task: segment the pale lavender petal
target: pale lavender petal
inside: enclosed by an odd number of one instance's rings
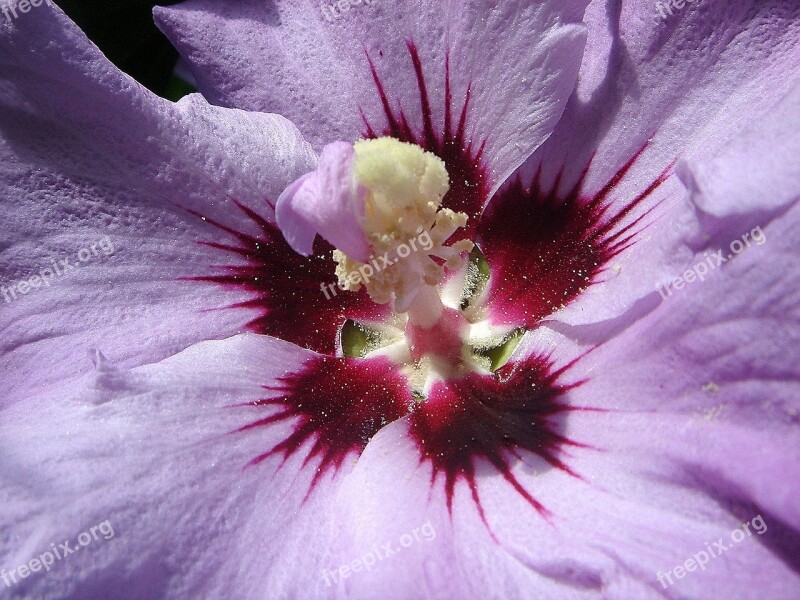
[[[593,368],[592,383],[584,393],[594,392],[594,401],[578,390],[585,404],[607,398],[600,406],[656,416],[660,413],[684,415],[697,432],[704,449],[692,457],[702,467],[730,478],[781,519],[800,531],[800,513],[785,502],[787,487],[796,488],[800,480],[799,463],[791,457],[796,451],[800,409],[800,299],[796,293],[800,280],[799,230],[800,206],[796,201],[786,214],[756,232],[741,252],[718,267],[705,256],[699,256],[692,269],[696,278],[678,289],[667,290],[667,298],[653,313],[619,337],[584,360],[588,370]],[[753,454],[747,435],[759,441],[763,454]],[[716,425],[740,432],[726,436],[715,433]],[[703,425],[712,439],[702,439]],[[708,198],[709,205],[717,204],[718,198]],[[686,444],[673,444],[676,453]],[[743,444],[740,450],[733,449],[736,443]]]
[[[203,92],[217,104],[277,112],[291,118],[317,149],[334,140],[353,141],[365,134],[364,120],[381,126],[387,117],[365,54],[372,58],[388,96],[386,100],[395,110],[400,106],[415,130],[421,131],[424,119],[431,119],[434,132],[443,133],[448,117],[455,128],[469,88],[471,95],[466,139],[480,145],[484,139],[491,187],[497,186],[549,136],[573,88],[586,34],[580,22],[587,0],[516,0],[499,4],[476,0],[441,3],[416,0],[408,2],[376,1],[353,6],[338,19],[331,19],[317,2],[228,2],[216,0],[196,0],[154,10],[159,24],[191,65]],[[410,41],[416,45],[430,98],[429,107],[421,103],[415,71],[406,45]],[[449,49],[452,86],[446,84],[445,58]]]
[[[349,256],[366,263],[370,253],[370,247],[361,227],[365,207],[364,203],[366,191],[356,184],[352,172],[352,164],[355,154],[353,146],[345,142],[333,142],[325,147],[320,156],[317,170],[304,176],[287,189],[279,198],[276,208],[277,223],[295,250],[307,256],[312,253],[314,235],[318,234]]]
[[[314,167],[316,157],[294,127],[282,117],[213,107],[196,94],[174,104],[156,97],[116,69],[57,8],[45,4],[11,23],[0,22],[0,261],[0,370],[0,405],[32,394],[34,386],[45,386],[91,368],[85,351],[98,347],[112,359],[128,366],[149,362],[174,353],[199,340],[225,337],[239,332],[257,312],[253,310],[227,311],[213,310],[250,299],[251,293],[185,279],[207,275],[220,256],[197,242],[228,243],[227,237],[188,210],[229,225],[242,233],[259,230],[233,203],[232,197],[262,214],[272,213],[265,200],[275,199],[292,180]],[[49,285],[18,287],[44,271]],[[64,260],[81,267],[50,276]]]
[[[270,597],[326,598],[331,596],[319,574],[332,559],[325,558],[332,546],[330,521],[336,482],[327,476],[315,480],[314,493],[305,497],[316,474],[313,461],[303,470],[304,454],[284,459],[278,454],[253,466],[252,460],[281,442],[295,426],[290,420],[246,432],[235,431],[264,416],[264,409],[246,404],[264,398],[264,387],[302,364],[312,353],[270,338],[248,334],[221,341],[204,342],[162,362],[128,371],[104,364],[101,371],[74,384],[64,385],[0,412],[0,530],[0,554],[5,574],[67,540],[75,548],[78,535],[108,520],[114,537],[96,539],[80,550],[55,562],[50,572],[36,572],[12,585],[12,592],[28,598],[55,598],[75,600],[122,600],[208,598],[261,599],[267,589]]]
[[[796,131],[796,119],[784,112],[783,129],[771,113],[800,80],[800,8],[794,1],[746,1],[734,3],[706,1],[689,4],[664,21],[654,3],[592,3],[587,10],[589,38],[578,86],[554,134],[526,165],[529,178],[540,166],[542,186],[549,190],[562,170],[561,189],[566,192],[590,163],[585,192],[590,196],[605,185],[619,168],[642,149],[642,153],[608,198],[614,211],[626,206],[678,160],[703,160],[748,147],[758,128],[764,129],[762,148],[771,134],[776,147],[788,144],[787,137]],[[667,179],[628,219],[628,223],[658,205],[635,229],[650,223],[634,245],[608,267],[604,285],[589,289],[584,296],[556,317],[571,325],[588,325],[603,321],[618,330],[615,318],[627,314],[624,324],[652,308],[658,298],[653,296],[654,285],[668,280],[689,265],[699,244],[704,243],[691,205],[685,200],[686,189],[675,175]],[[731,202],[723,209],[747,218],[725,233],[732,238],[743,233],[738,228],[755,225],[762,208]],[[765,182],[753,179],[749,186]]]
[[[306,174],[294,182],[281,193],[276,203],[275,215],[276,221],[289,245],[297,252],[305,256],[310,256],[313,252],[314,241],[317,235],[317,231],[295,207],[295,201],[303,197],[312,195],[316,193],[309,188],[316,188],[316,175],[314,171]]]
[[[700,214],[720,221],[750,217],[768,219],[799,199],[800,187],[800,127],[797,121],[800,112],[800,77],[782,100],[762,118],[750,124],[745,134],[738,138],[713,159],[698,156],[678,164],[678,173],[691,194],[691,199]]]

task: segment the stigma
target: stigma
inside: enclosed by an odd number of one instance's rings
[[[342,292],[359,292],[363,287],[374,303],[392,306],[391,316],[380,322],[347,321],[340,330],[340,350],[346,358],[384,356],[402,367],[416,398],[424,398],[436,380],[456,379],[475,372],[491,373],[506,361],[520,337],[512,327],[493,328],[481,309],[486,279],[481,251],[470,240],[458,238],[450,244],[449,239],[467,224],[468,216],[442,205],[451,183],[444,161],[419,146],[386,137],[349,144],[340,141],[324,147],[316,170],[300,178],[281,195],[276,206],[276,218],[286,240],[299,253],[311,255],[317,234],[334,246],[332,266]],[[336,294],[331,283],[320,286],[327,299]]]
[[[364,211],[360,225],[371,251],[371,266],[375,267],[373,275],[362,282],[373,301],[380,304],[393,303],[395,312],[404,313],[423,326],[434,326],[442,313],[437,288],[444,280],[447,269],[456,270],[462,267],[474,244],[468,240],[461,240],[450,246],[445,243],[460,228],[466,226],[468,215],[440,207],[450,185],[449,176],[442,159],[418,146],[385,137],[380,139],[358,141],[354,146],[353,174],[356,184],[366,189]],[[358,291],[362,283],[351,284],[350,273],[365,273],[366,264],[338,250],[333,254],[337,264],[337,275],[343,288]]]
[[[392,305],[395,313],[405,314],[414,325],[426,329],[433,328],[441,319],[444,309],[438,288],[445,280],[447,272],[461,269],[474,245],[471,241],[462,239],[448,246],[449,237],[467,224],[467,215],[441,206],[450,186],[450,179],[443,160],[419,146],[388,137],[368,140],[359,140],[352,146],[340,141],[329,145],[322,151],[317,169],[291,185],[278,200],[276,215],[279,226],[294,249],[306,255],[311,253],[314,236],[319,234],[334,245],[335,272],[342,290],[357,292],[363,285],[373,302]]]

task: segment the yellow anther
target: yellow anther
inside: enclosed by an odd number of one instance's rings
[[[397,312],[406,312],[422,286],[436,286],[443,281],[445,274],[444,266],[450,269],[458,269],[465,260],[461,255],[472,250],[473,243],[464,239],[451,246],[444,245],[457,229],[466,226],[468,215],[441,208],[442,201],[449,189],[450,179],[444,163],[440,158],[416,145],[385,137],[378,139],[357,141],[354,146],[353,174],[356,182],[367,191],[364,216],[361,225],[373,253],[370,263],[361,263],[338,251],[333,255],[338,264],[337,273],[342,287],[355,291],[363,284],[374,301],[380,303],[394,301]],[[445,266],[437,263],[432,257],[443,259]],[[355,271],[361,277],[353,277]]]

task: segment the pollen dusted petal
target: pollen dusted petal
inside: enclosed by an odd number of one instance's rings
[[[384,357],[362,359],[318,356],[308,361],[301,370],[279,379],[279,384],[268,389],[277,394],[253,404],[271,410],[271,414],[240,429],[236,433],[254,430],[281,422],[291,422],[294,430],[286,439],[254,459],[250,465],[256,465],[275,455],[283,456],[283,461],[301,451],[305,453],[304,464],[308,465],[313,460],[319,460],[314,465],[316,472],[309,491],[326,472],[340,469],[347,458],[353,455],[358,456],[373,436],[386,425],[406,415],[414,403],[406,381],[396,366]]]
[[[258,235],[239,232],[206,218],[207,222],[227,232],[234,242],[230,245],[206,244],[223,252],[232,265],[219,267],[220,273],[195,279],[252,291],[253,299],[226,308],[258,309],[262,313],[248,324],[248,329],[254,332],[273,336],[321,353],[334,354],[337,350],[339,329],[346,319],[377,320],[388,314],[388,307],[373,303],[365,292],[355,293],[344,293],[335,288],[336,280],[332,255],[333,248],[321,238],[316,241],[313,256],[305,257],[295,252],[288,244],[275,224],[243,205],[235,203],[258,227]]]
[[[433,483],[442,476],[449,506],[451,510],[456,485],[460,480],[466,483],[479,510],[483,513],[479,497],[477,467],[478,461],[488,461],[522,497],[541,513],[546,514],[548,510],[532,495],[534,491],[523,488],[511,472],[512,462],[526,459],[525,453],[535,455],[551,467],[573,474],[561,457],[564,446],[582,446],[562,435],[560,418],[573,409],[564,401],[564,395],[577,384],[563,384],[559,382],[567,368],[556,370],[548,358],[533,354],[522,361],[508,364],[492,375],[471,374],[456,380],[438,382],[430,391],[427,398],[411,416],[411,433],[421,453],[420,462],[431,462]]]
[[[660,186],[666,176],[665,172],[615,214],[608,215],[608,197],[640,156],[640,152],[621,168],[606,186],[590,198],[582,194],[583,177],[565,196],[559,193],[559,179],[550,190],[542,189],[538,173],[529,187],[524,186],[519,178],[502,189],[491,201],[479,224],[478,243],[491,269],[487,300],[494,323],[532,328],[541,320],[567,305],[589,286],[597,282],[610,260],[634,243],[644,215],[622,222]]]
[[[451,87],[449,57],[445,64],[445,88],[444,124],[442,130],[434,125],[432,107],[422,63],[416,46],[409,41],[408,48],[416,78],[419,100],[423,114],[423,125],[421,129],[413,129],[402,110],[393,108],[389,95],[373,62],[369,59],[372,74],[386,118],[386,123],[382,128],[374,126],[365,119],[365,138],[388,136],[417,145],[442,158],[450,178],[450,187],[442,202],[442,206],[455,212],[464,212],[469,216],[468,228],[456,233],[452,241],[471,237],[479,215],[489,196],[491,185],[483,155],[485,141],[467,139],[467,125],[470,109],[471,87],[465,91],[460,110],[456,106]]]

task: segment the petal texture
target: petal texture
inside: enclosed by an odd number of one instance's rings
[[[142,600],[229,597],[258,600],[267,597],[334,598],[321,576],[323,567],[341,562],[335,553],[337,529],[332,519],[337,489],[370,436],[386,422],[371,415],[389,390],[393,376],[377,364],[368,372],[355,363],[341,369],[314,366],[337,362],[268,337],[246,334],[220,341],[203,342],[157,364],[125,371],[101,359],[98,373],[0,411],[0,553],[6,573],[66,540],[76,547],[76,537],[94,525],[109,521],[114,537],[98,540],[58,561],[49,573],[33,573],[11,586],[15,596],[53,600]],[[330,411],[320,410],[320,392]],[[401,404],[402,395],[390,394]]]
[[[334,140],[353,141],[365,134],[363,118],[374,124],[383,121],[386,113],[374,86],[367,55],[384,78],[393,109],[399,109],[416,128],[429,118],[439,134],[446,129],[447,106],[460,106],[470,89],[474,117],[468,125],[467,138],[486,143],[491,188],[497,186],[550,134],[574,85],[585,35],[580,21],[586,0],[487,3],[481,0],[440,2],[366,2],[330,22],[322,5],[313,1],[264,3],[252,1],[232,3],[200,0],[155,10],[161,27],[192,65],[203,92],[217,104],[281,113],[292,119],[317,148]],[[420,102],[414,65],[406,47],[409,40],[418,47],[420,63],[426,67],[431,101],[428,107]],[[445,63],[449,61],[452,85],[446,85]]]
[[[798,83],[800,56],[800,9],[794,1],[740,2],[707,1],[689,4],[666,20],[659,18],[654,3],[593,2],[585,13],[590,34],[577,88],[554,134],[526,165],[525,185],[541,170],[541,184],[547,190],[557,183],[564,197],[589,165],[584,188],[590,197],[604,186],[618,169],[644,148],[636,162],[610,197],[612,213],[622,210],[677,160],[703,160],[734,151],[733,146],[758,151],[738,138],[761,129],[763,141],[780,135],[783,148],[791,148],[786,139],[796,119],[782,120],[782,129],[770,115]],[[626,224],[658,206],[642,225],[648,225],[635,244],[611,263],[612,270],[602,279],[608,283],[587,290],[580,299],[556,318],[572,325],[605,322],[614,331],[655,306],[658,297],[652,297],[653,285],[666,282],[690,264],[698,247],[707,242],[698,223],[679,178],[672,176],[626,220]],[[756,225],[764,209],[733,195],[722,206],[741,218],[727,221],[729,239]]]
[[[255,336],[242,336],[225,341],[203,343],[164,362],[130,372],[105,363],[97,374],[0,412],[2,423],[2,529],[10,534],[2,538],[3,567],[13,568],[50,549],[50,543],[71,540],[92,525],[108,520],[114,528],[114,539],[98,541],[58,562],[51,572],[34,574],[13,587],[15,592],[38,598],[174,598],[219,596],[235,582],[240,556],[238,545],[248,540],[259,551],[247,553],[251,559],[272,554],[261,536],[274,527],[287,533],[299,507],[299,499],[279,507],[281,494],[291,494],[291,477],[279,487],[269,482],[261,471],[245,469],[247,462],[271,441],[264,436],[235,436],[228,433],[248,421],[246,412],[228,405],[260,398],[265,383],[302,363],[303,352],[286,344]],[[302,485],[295,492],[301,499],[305,491]]]
[[[287,184],[314,165],[314,154],[295,128],[283,117],[212,107],[195,94],[175,105],[154,96],[112,66],[59,10],[46,5],[10,23],[0,22],[0,204],[0,319],[3,404],[28,393],[31,385],[44,385],[92,367],[85,351],[99,347],[121,364],[139,364],[169,355],[198,340],[229,336],[243,329],[258,311],[205,311],[250,299],[245,289],[231,290],[186,280],[207,274],[215,253],[197,241],[222,242],[225,236],[186,210],[223,221],[240,231],[257,232],[256,225],[229,199],[231,195],[267,214],[271,211],[263,199],[276,198]]]

